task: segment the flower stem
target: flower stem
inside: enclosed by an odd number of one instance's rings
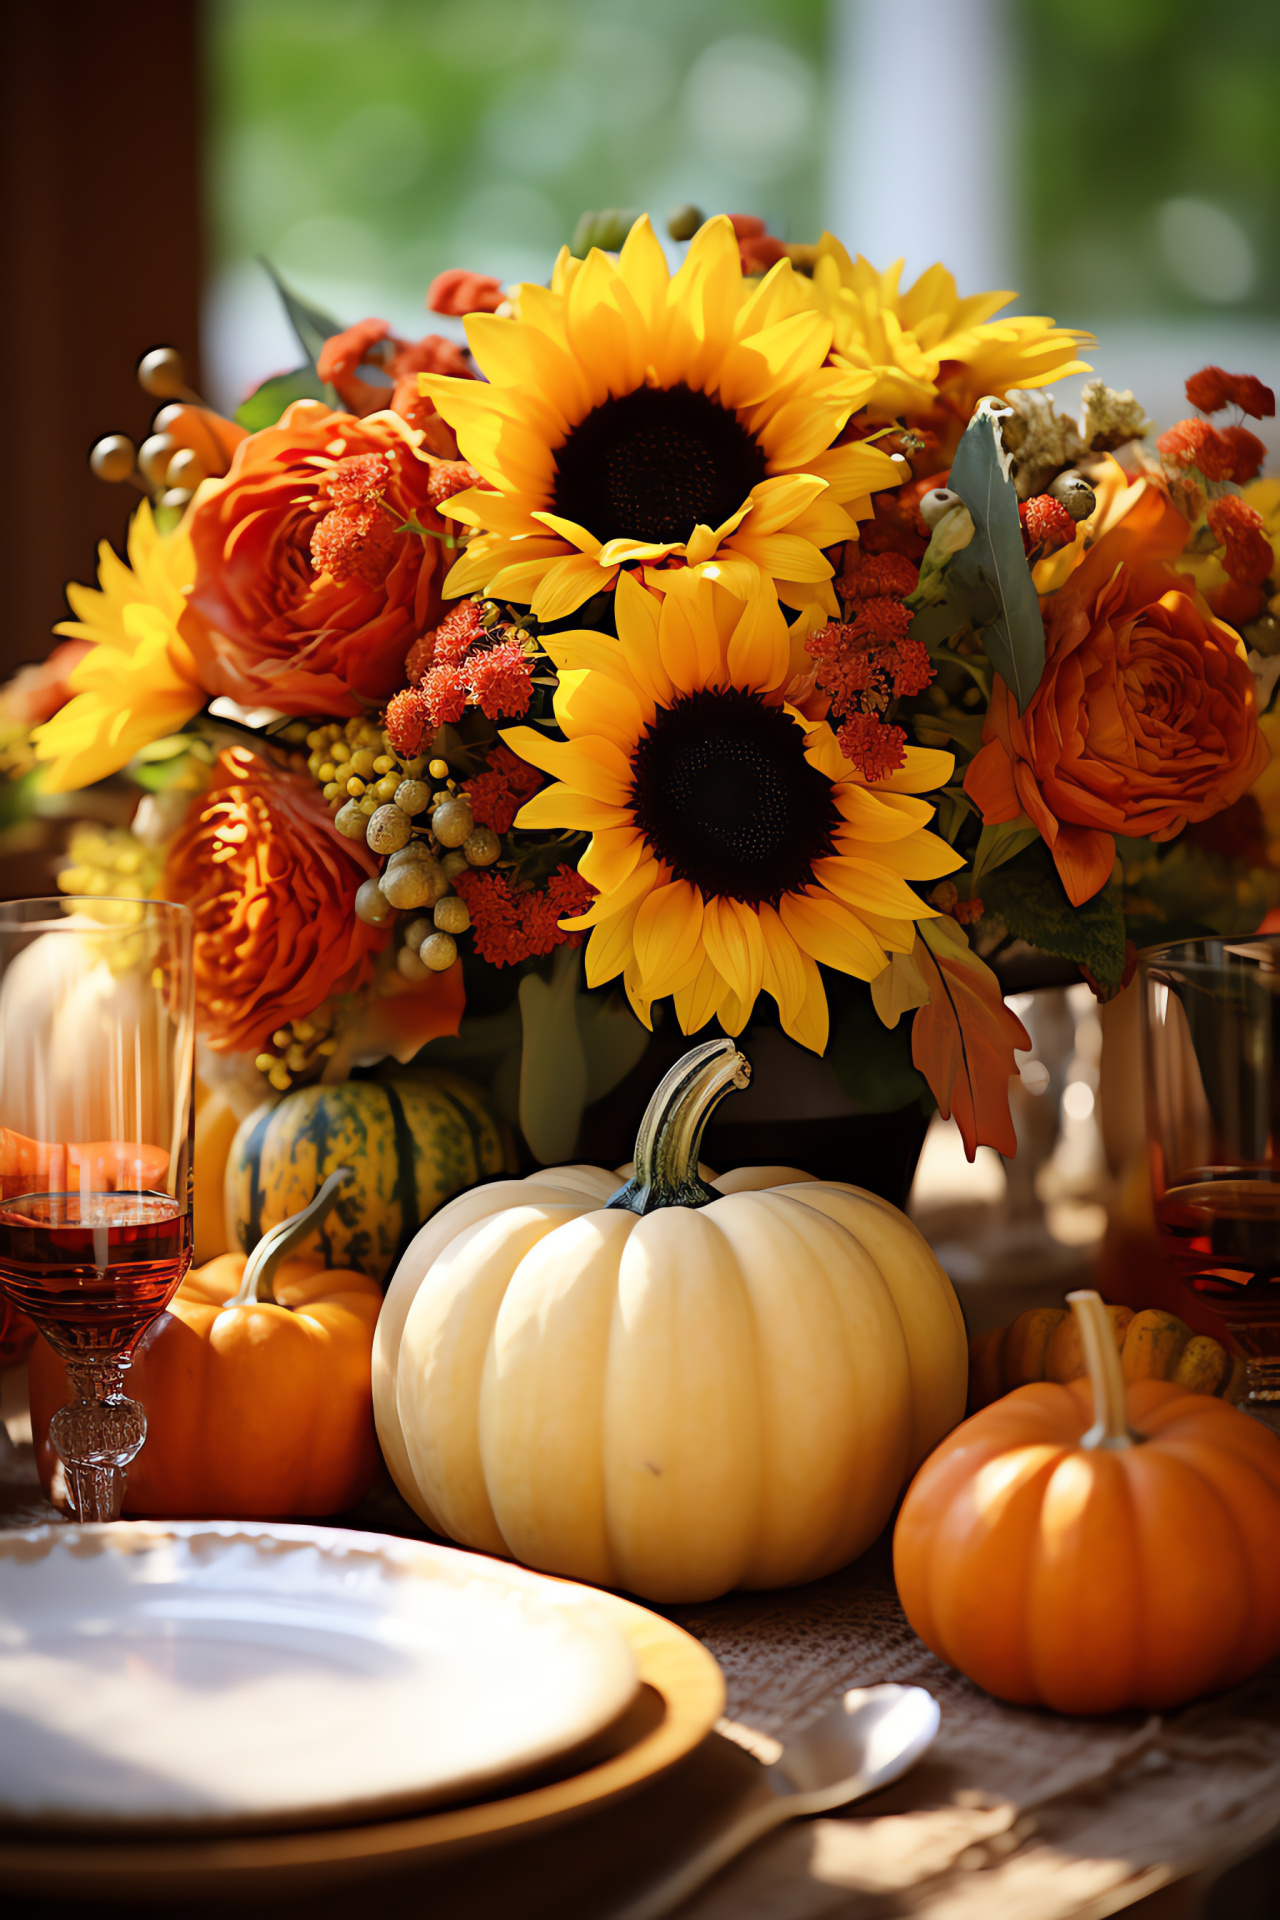
[[[729,1090],[746,1088],[752,1075],[749,1063],[731,1040],[708,1042],[690,1051],[669,1071],[651,1098],[638,1130],[633,1177],[606,1203],[609,1208],[645,1215],[670,1206],[702,1207],[719,1197],[698,1173],[699,1150],[704,1129],[717,1103]]]
[[[1080,1331],[1087,1373],[1092,1387],[1095,1417],[1094,1424],[1083,1436],[1080,1444],[1087,1449],[1124,1450],[1138,1443],[1141,1437],[1132,1430],[1127,1419],[1126,1390],[1121,1361],[1110,1316],[1100,1295],[1095,1290],[1081,1290],[1066,1294],[1067,1303],[1074,1311]]]

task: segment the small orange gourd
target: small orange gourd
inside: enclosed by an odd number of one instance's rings
[[[334,1174],[309,1207],[272,1231],[251,1256],[225,1254],[188,1273],[172,1303],[137,1342],[125,1389],[144,1406],[148,1439],[127,1472],[124,1512],[131,1517],[240,1518],[314,1517],[344,1512],[372,1485],[379,1459],[372,1414],[371,1350],[382,1295],[376,1280],[349,1269],[326,1269],[316,1257],[284,1258],[291,1246],[314,1231],[348,1174]],[[48,1437],[49,1421],[69,1396],[64,1364],[42,1338],[31,1352],[31,1402],[37,1461],[47,1491],[59,1463]]]
[[[968,1419],[930,1455],[910,1485],[895,1528],[893,1565],[907,1620],[933,1652],[1001,1699],[1073,1713],[1099,1713],[1127,1707],[1164,1709],[1241,1681],[1280,1651],[1280,1439],[1252,1418],[1219,1399],[1152,1378],[1125,1385],[1108,1310],[1095,1292],[1068,1295],[1080,1323],[1089,1377],[1066,1384],[1045,1381],[1023,1386]]]

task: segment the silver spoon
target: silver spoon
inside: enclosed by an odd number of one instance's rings
[[[795,1818],[824,1814],[848,1805],[896,1781],[912,1767],[934,1741],[940,1722],[940,1708],[930,1694],[920,1687],[885,1684],[846,1692],[842,1700],[784,1747],[779,1758],[762,1770],[773,1797],[748,1809],[724,1831],[614,1916],[611,1920],[658,1920],[676,1909],[719,1870],[770,1830]]]

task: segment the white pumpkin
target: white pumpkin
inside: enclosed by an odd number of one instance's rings
[[[713,1104],[750,1072],[731,1041],[698,1046],[667,1075],[641,1125],[633,1179],[575,1165],[481,1187],[448,1203],[420,1232],[398,1266],[380,1317],[374,1346],[374,1399],[379,1438],[398,1487],[429,1526],[461,1542],[554,1573],[667,1601],[705,1599],[735,1586],[769,1588],[817,1578],[860,1554],[885,1526],[904,1481],[964,1413],[967,1371],[966,1333],[950,1283],[917,1229],[889,1203],[859,1189],[783,1168],[746,1168],[706,1184],[698,1172],[697,1147]]]

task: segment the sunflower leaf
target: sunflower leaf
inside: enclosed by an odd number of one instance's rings
[[[1043,675],[1045,639],[1038,598],[1025,555],[1010,462],[1000,439],[1000,422],[1007,410],[994,400],[981,401],[964,434],[951,467],[948,484],[963,500],[975,524],[974,539],[951,559],[946,576],[947,602],[970,618],[979,632],[984,650],[1023,712]]]
[[[1039,836],[1039,831],[1025,813],[1008,822],[983,825],[974,855],[973,878],[975,882],[984,874],[1016,857]]]
[[[914,1013],[911,1036],[913,1061],[927,1080],[943,1118],[955,1117],[970,1161],[974,1160],[978,1144],[990,1145],[1008,1158],[1017,1148],[1009,1104],[1009,1082],[1016,1069],[1014,1049],[1027,1049],[1031,1043],[1019,1019],[1005,1006],[996,976],[971,948],[962,928],[949,915],[919,923],[912,959],[929,986],[929,1002]]]

